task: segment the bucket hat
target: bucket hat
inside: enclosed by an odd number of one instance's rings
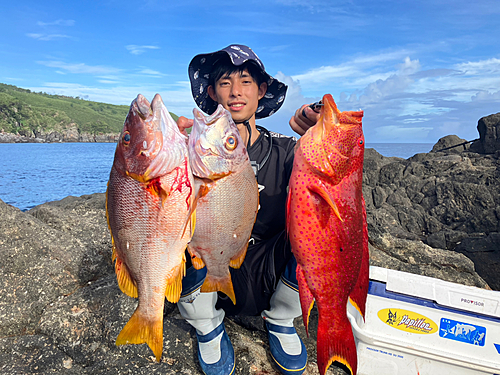
[[[286,96],[287,86],[267,73],[262,62],[249,46],[234,44],[215,52],[196,55],[191,61],[188,68],[188,74],[190,79],[193,98],[201,110],[210,115],[216,110],[218,104],[209,97],[207,89],[210,81],[210,74],[215,63],[224,55],[228,55],[232,64],[239,67],[247,61],[252,61],[259,67],[268,87],[265,96],[259,100],[258,107],[256,111],[256,118],[264,118],[269,116],[276,112],[282,105]]]

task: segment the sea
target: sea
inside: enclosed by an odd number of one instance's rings
[[[44,203],[63,199],[68,196],[78,196],[105,192],[116,148],[116,143],[14,143],[12,144],[0,144],[0,199],[6,203],[25,211]],[[367,143],[366,148],[373,148],[381,154],[388,157],[392,156],[404,158],[408,158],[418,153],[430,152],[434,144],[426,143]]]

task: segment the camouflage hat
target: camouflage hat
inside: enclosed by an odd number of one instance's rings
[[[264,118],[269,116],[276,112],[282,105],[286,96],[287,86],[283,83],[266,73],[264,65],[252,49],[244,45],[240,45],[234,44],[216,52],[196,55],[189,64],[188,72],[191,84],[192,95],[195,101],[201,110],[208,114],[212,114],[216,109],[218,104],[209,97],[207,89],[210,81],[210,74],[213,69],[215,63],[224,55],[228,55],[233,65],[239,66],[250,60],[254,62],[261,70],[267,84],[267,91],[263,98],[260,99],[258,107],[256,111],[256,118]]]

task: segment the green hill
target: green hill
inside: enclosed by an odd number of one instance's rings
[[[90,134],[95,135],[99,134],[120,133],[122,129],[123,124],[130,107],[126,105],[115,105],[85,100],[77,98],[33,92],[15,86],[0,83],[0,132],[17,134],[30,137],[37,133],[43,133],[56,132],[75,127],[79,134]],[[175,120],[177,115],[172,114]]]

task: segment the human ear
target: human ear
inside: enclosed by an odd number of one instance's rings
[[[215,91],[212,85],[209,85],[207,88],[207,90],[208,94],[213,101],[218,102],[217,97],[215,93]]]
[[[259,101],[264,96],[267,90],[267,84],[266,82],[262,82],[259,87],[258,94],[259,94],[258,97]]]

